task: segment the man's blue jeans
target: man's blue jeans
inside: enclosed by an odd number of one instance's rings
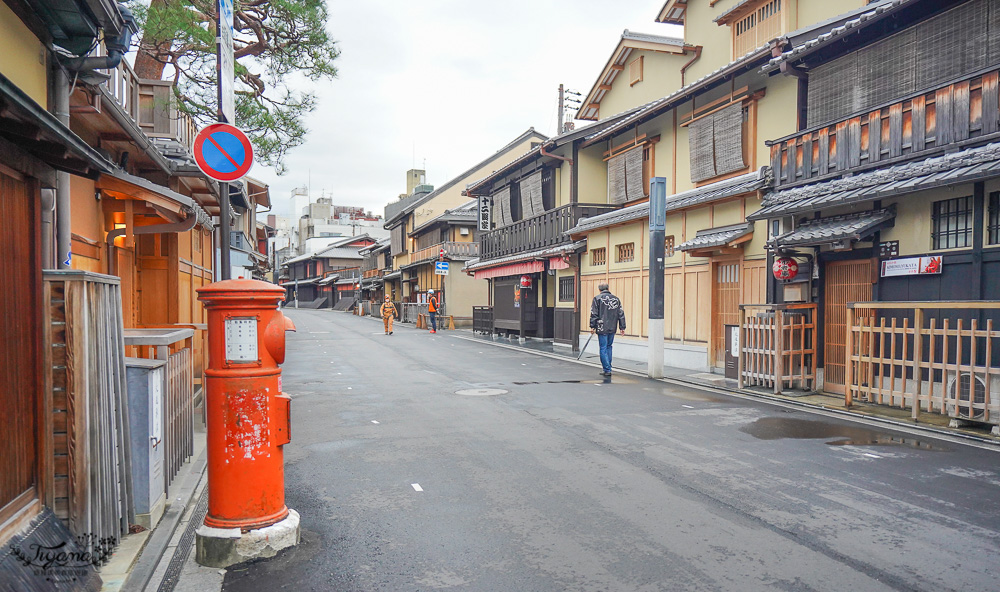
[[[612,371],[612,347],[615,336],[615,333],[598,333],[600,357],[603,369],[604,372],[609,373]]]
[[[429,312],[430,321],[432,329],[432,330],[436,332],[436,319],[437,313],[435,312]]]

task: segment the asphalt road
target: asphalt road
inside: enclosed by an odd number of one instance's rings
[[[990,591],[1000,588],[1000,452],[733,397],[619,374],[605,383],[598,368],[475,341],[467,332],[428,333],[397,324],[394,336],[384,336],[380,321],[328,311],[290,310],[299,332],[290,334],[283,389],[293,397],[292,443],[285,447],[287,504],[302,514],[302,543],[272,559],[228,570],[223,590],[424,591],[685,591],[689,590]]]

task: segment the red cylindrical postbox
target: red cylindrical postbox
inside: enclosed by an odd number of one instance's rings
[[[285,355],[285,330],[294,330],[294,326],[278,309],[277,304],[284,299],[285,290],[273,284],[255,280],[226,280],[205,286],[197,290],[208,314],[208,344],[209,362],[205,372],[207,423],[208,503],[205,525],[217,528],[239,528],[243,531],[262,528],[283,520],[288,514],[284,496],[283,445],[290,441],[290,399],[281,393],[281,365]]]

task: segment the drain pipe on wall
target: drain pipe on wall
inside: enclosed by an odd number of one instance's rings
[[[40,190],[41,219],[41,256],[43,269],[51,269],[55,268],[55,260],[53,254],[53,244],[54,236],[53,231],[55,206],[56,202],[56,189],[47,187]]]
[[[55,227],[56,237],[55,268],[60,269],[69,269],[71,261],[71,196],[70,186],[71,178],[70,173],[62,171],[56,171],[56,188],[55,203],[56,223]],[[55,117],[69,129],[70,123],[70,107],[69,103],[70,83],[67,71],[63,67],[56,65],[54,75],[54,97]]]
[[[680,70],[681,80],[681,87],[683,88],[685,85],[685,73],[688,68],[696,61],[700,58],[703,50],[703,46],[699,45],[694,46],[694,57],[682,66]]]

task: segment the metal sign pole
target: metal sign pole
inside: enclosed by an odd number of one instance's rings
[[[664,367],[663,358],[664,336],[664,289],[665,247],[666,189],[666,179],[662,177],[653,177],[650,184],[649,236],[650,243],[648,267],[649,271],[649,298],[648,377],[653,378],[662,378]]]
[[[232,29],[233,25],[232,15],[233,11],[232,0],[217,0],[217,39],[217,90],[218,105],[217,120],[223,123],[235,124],[234,107],[234,95],[233,90],[234,78]],[[231,278],[231,254],[230,183],[219,181],[220,229],[219,235],[220,245],[220,279],[227,280]]]

